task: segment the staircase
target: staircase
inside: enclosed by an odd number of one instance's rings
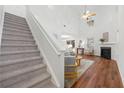
[[[51,76],[47,71],[47,67],[43,62],[43,57],[41,56],[34,39],[33,38],[32,34],[26,21],[25,18],[20,17],[9,13],[5,13],[3,30],[2,39],[1,49],[0,60],[0,87],[3,88],[52,88],[56,87],[51,81]]]

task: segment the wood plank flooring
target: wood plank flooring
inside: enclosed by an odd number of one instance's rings
[[[123,88],[123,86],[122,82],[118,68],[116,61],[112,60],[108,60],[100,57],[92,56],[83,56],[84,59],[88,59],[93,60],[96,62],[79,78],[79,80],[71,87],[74,88]]]

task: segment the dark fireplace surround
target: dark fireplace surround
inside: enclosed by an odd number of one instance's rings
[[[101,47],[101,57],[108,59],[111,59],[111,47]]]

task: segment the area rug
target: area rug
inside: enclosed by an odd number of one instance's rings
[[[93,60],[86,59],[82,59],[80,63],[80,67],[79,65],[78,69],[79,74],[80,72],[79,77],[91,66],[94,62]]]

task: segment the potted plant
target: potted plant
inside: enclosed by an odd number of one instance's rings
[[[100,41],[102,44],[104,43],[105,39],[101,38]]]

